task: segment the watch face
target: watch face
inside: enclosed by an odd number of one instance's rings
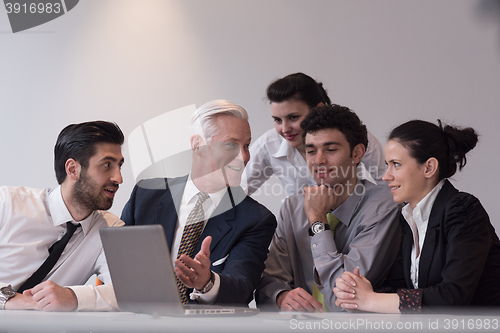
[[[14,296],[15,295],[15,291],[13,290],[11,286],[5,286],[7,287],[2,287],[0,290],[0,292],[4,295],[9,298]]]
[[[324,230],[324,224],[321,222],[315,222],[312,226],[312,230],[314,234],[316,234]]]

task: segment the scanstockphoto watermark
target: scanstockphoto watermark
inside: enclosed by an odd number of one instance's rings
[[[289,328],[293,330],[318,330],[353,331],[357,330],[364,331],[384,331],[388,330],[405,331],[479,331],[493,331],[497,332],[500,327],[500,322],[499,318],[476,317],[477,318],[457,316],[459,317],[451,317],[429,318],[426,320],[408,320],[404,321],[400,320],[379,319],[375,320],[361,318],[344,320],[325,319],[321,320],[306,320],[290,319]]]
[[[349,180],[344,183],[335,185],[333,191],[337,196],[342,196],[346,193],[350,194],[354,193],[358,196],[363,196],[365,191],[365,186],[361,183],[354,183]],[[318,194],[322,194],[328,190],[326,186],[316,186],[310,188],[306,195],[308,198],[306,199],[314,198]]]
[[[290,319],[290,329],[295,330],[334,330],[338,331],[355,330],[411,330],[422,330],[426,327],[422,321],[397,321],[397,322],[381,320],[370,320],[360,318],[356,319],[342,320],[324,319],[320,321],[314,320],[306,320]]]
[[[290,165],[284,166],[280,165],[276,166],[267,166],[263,167],[260,163],[250,161],[251,165],[247,165],[247,170],[251,170],[248,180],[248,187],[252,189],[255,194],[269,196],[292,195],[297,193],[301,193],[304,186],[315,186],[316,184],[314,180],[310,169],[306,166],[298,166]],[[356,176],[359,179],[364,179],[367,173],[378,179],[378,168],[374,166],[370,167],[368,170],[354,166],[344,167],[333,166],[324,174],[325,178],[338,179],[343,179]],[[268,179],[274,175],[282,179],[286,179],[289,181],[271,184],[267,182],[262,185],[262,179]],[[357,191],[362,195],[361,188],[359,185]]]
[[[307,184],[301,183],[298,178],[294,178],[293,182],[289,182],[283,185],[282,183],[276,183],[272,184],[267,182],[260,186],[255,192],[256,195],[275,196],[280,196],[284,194],[288,195],[292,195],[298,193],[303,193],[303,186],[310,186],[314,187],[309,191],[309,195],[313,195],[318,193],[318,191],[324,190],[324,187],[317,187],[316,183]],[[360,196],[364,194],[365,190],[365,186],[361,183],[354,183],[350,181],[345,182],[347,183],[336,185],[335,193],[340,196],[344,194],[346,191],[350,193],[354,193]],[[248,184],[251,186],[252,182]]]

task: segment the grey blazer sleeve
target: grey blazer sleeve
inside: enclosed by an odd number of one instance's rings
[[[398,210],[395,206],[394,209],[386,211],[371,217],[358,226],[359,232],[349,245],[349,252],[344,254],[337,250],[330,232],[323,232],[311,237],[311,249],[315,266],[314,271],[314,278],[319,290],[323,293],[326,307],[331,311],[342,311],[335,304],[336,298],[333,292],[336,279],[341,277],[344,271],[351,271],[358,266],[361,274],[371,281],[374,286],[379,286],[387,274],[397,254],[400,236],[398,221]]]

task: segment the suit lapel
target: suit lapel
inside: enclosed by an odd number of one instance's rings
[[[423,247],[420,258],[419,265],[419,269],[418,284],[419,288],[423,288],[427,287],[427,283],[429,275],[430,267],[431,266],[436,244],[436,239],[438,236],[438,231],[435,225],[433,228],[428,226],[425,238]]]
[[[167,188],[165,193],[162,197],[159,204],[155,209],[155,223],[160,224],[164,227],[169,249],[172,250],[173,239],[177,226],[179,208],[186,181],[187,181],[187,176],[171,179],[167,179]],[[172,208],[175,208],[174,212]]]
[[[419,288],[423,288],[427,287],[430,269],[434,255],[437,240],[439,236],[439,227],[444,218],[446,203],[452,195],[459,191],[447,180],[446,180],[437,197],[432,207],[429,219],[425,238],[419,262],[419,279],[418,277]]]
[[[410,275],[411,255],[413,240],[411,229],[409,228],[408,224],[402,215],[400,215],[400,219],[402,223],[402,244],[403,268],[404,274],[406,282],[408,288],[413,288],[413,286]]]

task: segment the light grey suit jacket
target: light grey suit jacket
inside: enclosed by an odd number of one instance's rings
[[[297,195],[287,198],[281,208],[277,229],[273,238],[265,269],[256,293],[257,306],[277,310],[276,297],[281,291],[294,289],[300,287],[312,294],[314,281],[325,297],[325,303],[330,311],[338,311],[342,310],[334,304],[336,299],[333,292],[336,278],[340,277],[345,270],[351,271],[359,265],[360,273],[364,275],[376,286],[382,283],[398,252],[400,237],[400,228],[398,222],[399,207],[394,203],[388,186],[379,186],[363,180],[358,180],[356,190],[332,213],[341,221],[335,230],[334,239],[328,230],[311,237],[308,232],[309,223],[304,211],[304,195]]]

